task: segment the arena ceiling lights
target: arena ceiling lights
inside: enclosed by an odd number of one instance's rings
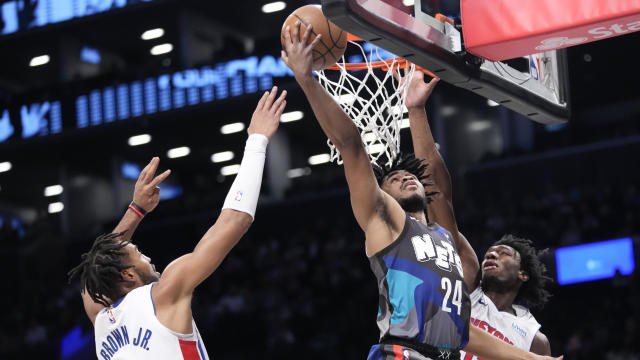
[[[164,36],[164,29],[160,28],[154,28],[156,29],[151,29],[146,31],[141,35],[141,39],[144,40],[150,40],[158,38]]]
[[[184,146],[182,147],[173,148],[167,151],[167,157],[172,159],[175,158],[183,157],[189,155],[191,151],[189,147]]]
[[[234,123],[232,123],[224,125],[220,128],[220,132],[225,135],[239,132],[244,131],[245,127],[244,123],[238,122]]]
[[[29,66],[34,67],[43,65],[47,64],[50,60],[50,59],[49,55],[45,55],[47,54],[43,55],[37,56],[30,60]]]
[[[286,3],[282,1],[275,1],[277,2],[268,3],[262,6],[262,12],[265,13],[271,13],[275,12],[280,11],[286,8]]]
[[[234,153],[231,151],[223,151],[225,152],[214,153],[211,157],[211,161],[214,163],[218,163],[231,160],[234,158]]]
[[[150,51],[151,55],[160,55],[168,53],[172,51],[173,49],[173,45],[169,43],[166,43],[158,45],[152,47]]]
[[[302,119],[304,117],[304,113],[301,111],[290,111],[292,112],[283,113],[280,118],[280,122],[284,123],[289,122],[297,121]]]
[[[151,140],[151,136],[148,134],[142,134],[138,135],[132,136],[128,139],[128,145],[131,146],[137,146],[149,143]]]
[[[56,184],[57,185],[53,185],[45,187],[44,192],[44,196],[47,197],[60,195],[63,191],[63,186]]]
[[[0,162],[0,173],[9,171],[10,169],[11,171],[12,166],[11,162],[6,161],[4,162]]]
[[[234,175],[238,173],[240,168],[240,166],[239,164],[236,164],[227,166],[221,168],[220,173],[221,175],[225,176]]]

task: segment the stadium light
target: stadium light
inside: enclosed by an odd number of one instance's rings
[[[11,162],[6,161],[4,162],[0,162],[0,173],[9,171],[12,167],[12,166]]]
[[[148,134],[139,134],[141,135],[131,136],[128,140],[128,144],[131,146],[137,146],[149,143],[151,140],[151,136]]]
[[[262,12],[265,13],[271,13],[275,12],[280,11],[286,8],[286,3],[282,1],[277,1],[275,2],[267,3],[262,6]]]
[[[173,49],[173,45],[169,43],[165,43],[163,44],[157,45],[151,48],[150,53],[153,55],[160,55],[168,53],[172,51]]]
[[[222,167],[220,171],[221,175],[226,176],[233,175],[238,173],[240,168],[240,164],[233,164],[235,165],[231,165],[223,167]]]
[[[63,186],[56,184],[57,185],[53,185],[45,187],[44,192],[44,196],[46,197],[55,196],[61,194],[63,191]]]
[[[159,38],[163,36],[165,31],[161,28],[154,28],[156,29],[151,29],[146,31],[141,35],[141,39],[144,40],[149,40]]]
[[[485,120],[478,120],[480,121],[475,121],[471,122],[468,126],[468,130],[476,132],[483,131],[489,129],[492,125],[491,121]]]
[[[223,151],[225,152],[214,153],[211,157],[211,161],[214,163],[218,163],[231,160],[234,158],[234,153],[231,151]]]
[[[301,111],[293,111],[291,112],[283,113],[280,118],[280,122],[284,123],[289,122],[297,121],[303,118],[305,114]]]
[[[317,165],[329,162],[330,160],[330,154],[326,153],[322,153],[324,154],[320,154],[314,155],[308,158],[308,163],[311,165]]]
[[[61,212],[64,208],[64,204],[61,202],[53,202],[55,203],[50,203],[48,206],[48,213],[52,214]]]
[[[40,66],[46,64],[50,61],[50,59],[49,55],[48,55],[44,54],[46,55],[37,56],[31,59],[29,65],[29,66],[33,67]]]
[[[190,154],[190,148],[185,146],[181,147],[173,148],[169,150],[168,150],[167,154],[168,158],[175,158],[182,157],[186,156]]]
[[[244,123],[238,122],[236,123],[232,123],[224,125],[220,128],[220,132],[223,134],[227,134],[236,133],[242,131],[245,127]]]
[[[305,176],[311,174],[311,170],[308,166],[303,168],[294,168],[287,171],[287,177],[290,178],[295,178]]]

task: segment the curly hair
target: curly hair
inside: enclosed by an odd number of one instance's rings
[[[121,271],[134,266],[128,263],[128,254],[122,249],[131,242],[118,239],[126,232],[117,233],[103,234],[96,238],[89,252],[82,254],[80,264],[68,272],[69,280],[69,284],[75,277],[79,276],[83,289],[88,292],[92,300],[105,306],[109,306],[111,301],[117,300],[124,295],[120,285],[122,281],[121,275]]]
[[[525,303],[528,307],[539,308],[543,307],[551,296],[550,292],[544,288],[553,280],[546,274],[546,266],[540,261],[540,257],[548,253],[548,249],[538,250],[532,246],[533,242],[528,239],[519,238],[510,234],[506,234],[491,246],[504,245],[510,246],[520,254],[520,268],[528,274],[529,280],[523,283],[520,288],[515,300],[516,302]]]
[[[425,187],[435,185],[432,181],[428,180],[431,175],[426,173],[429,164],[422,159],[416,158],[414,153],[410,153],[408,154],[399,154],[390,166],[374,164],[373,169],[379,186],[381,186],[384,181],[389,174],[395,171],[404,170],[414,175],[422,184]],[[426,204],[432,203],[432,196],[438,193],[436,191],[430,192],[425,191]]]

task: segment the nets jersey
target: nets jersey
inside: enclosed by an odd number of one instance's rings
[[[168,359],[205,360],[209,359],[196,325],[192,318],[193,334],[180,334],[170,330],[160,323],[156,316],[151,291],[154,283],[131,290],[127,295],[110,307],[100,311],[95,320],[96,355],[99,360],[155,359],[160,360]]]
[[[394,337],[414,343],[425,344],[448,351],[457,351],[468,343],[470,302],[463,279],[462,265],[451,236],[448,231],[436,224],[426,225],[407,214],[403,231],[397,239],[386,248],[369,258],[371,267],[378,281],[379,297],[379,307],[377,319],[381,340],[388,337]]]
[[[490,298],[478,287],[470,295],[472,306],[470,323],[474,326],[486,331],[502,340],[526,351],[530,351],[531,345],[536,334],[540,328],[540,325],[526,307],[518,305],[513,305],[516,315],[506,312],[500,312]],[[474,355],[461,351],[461,359],[466,360],[480,360]]]

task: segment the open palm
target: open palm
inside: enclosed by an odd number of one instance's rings
[[[407,97],[405,101],[406,108],[419,107],[424,108],[426,102],[439,80],[439,78],[433,78],[428,82],[424,82],[424,74],[422,71],[416,70],[413,75],[409,83]],[[399,81],[404,81],[405,78],[396,73],[399,78]]]

